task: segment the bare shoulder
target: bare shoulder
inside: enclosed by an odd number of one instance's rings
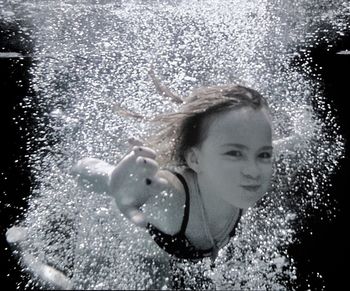
[[[183,184],[176,175],[172,172],[168,170],[160,170],[158,173],[159,176],[167,180],[169,184],[169,187],[173,188],[173,190],[177,191],[179,195],[178,199],[179,198],[181,198],[183,201],[185,198],[185,190]]]
[[[147,214],[149,222],[162,231],[168,234],[172,235],[176,233],[180,230],[183,218],[185,200],[186,196],[184,187],[182,183],[178,178],[178,177],[171,172],[167,170],[160,170],[156,175],[168,181],[168,186],[165,190],[149,199],[148,203],[147,201],[149,216]]]

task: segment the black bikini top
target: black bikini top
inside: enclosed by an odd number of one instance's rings
[[[180,231],[173,235],[166,234],[155,227],[152,224],[148,223],[147,228],[154,241],[164,250],[171,255],[175,256],[176,258],[192,260],[198,260],[212,255],[213,248],[208,249],[204,250],[199,249],[193,246],[187,238],[185,234],[186,229],[188,224],[190,207],[190,200],[189,189],[187,184],[184,178],[181,174],[174,172],[183,185],[185,190],[186,196],[183,219]],[[237,224],[243,211],[240,209],[239,217],[236,222],[232,230],[229,235],[230,237],[234,236]]]

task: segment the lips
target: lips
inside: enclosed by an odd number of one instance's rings
[[[259,190],[260,186],[261,185],[241,185],[242,188],[250,192],[255,192]]]

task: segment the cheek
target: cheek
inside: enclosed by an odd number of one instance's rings
[[[220,169],[217,170],[217,174],[219,177],[219,184],[220,182],[223,187],[231,187],[231,188],[241,184],[242,182],[241,166],[237,163],[231,163],[233,162],[229,163],[222,163]]]
[[[216,171],[221,173],[225,175],[225,176],[229,176],[232,178],[234,178],[240,176],[242,164],[241,166],[240,163],[236,162],[233,162],[226,159],[222,159],[215,162],[216,167]],[[214,163],[211,164],[214,165]]]
[[[218,187],[223,188],[228,187],[232,187],[236,184],[239,184],[241,181],[241,176],[240,165],[220,159],[214,159],[206,161],[205,168],[210,170],[205,173],[205,174],[210,181]]]
[[[263,182],[267,183],[270,182],[272,175],[272,164],[266,164],[265,166],[265,164],[261,167],[261,171]]]
[[[267,164],[264,168],[264,172],[265,172],[269,175],[273,174],[272,173],[272,163]]]

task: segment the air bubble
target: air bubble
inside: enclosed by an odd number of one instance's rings
[[[332,42],[349,28],[343,18],[350,9],[348,1],[318,1],[314,0],[280,1],[259,0],[147,1],[77,1],[64,0],[47,3],[43,1],[16,1],[16,8],[25,21],[31,24],[32,36],[35,41],[32,87],[36,94],[36,99],[27,98],[22,106],[32,110],[37,124],[27,148],[30,153],[30,166],[36,182],[22,224],[29,228],[29,238],[21,243],[21,249],[47,262],[73,279],[75,289],[151,289],[172,288],[173,281],[182,281],[187,289],[285,289],[296,282],[297,271],[293,261],[284,254],[311,215],[310,210],[319,211],[327,207],[331,218],[336,209],[325,192],[344,152],[344,142],[330,106],[322,96],[319,76],[311,70],[311,48],[318,43],[333,47]],[[235,236],[219,254],[212,271],[210,258],[197,263],[175,262],[175,271],[170,268],[169,258],[152,241],[146,232],[141,232],[120,213],[111,197],[101,195],[80,186],[69,173],[73,163],[84,157],[96,157],[115,165],[128,151],[128,136],[134,136],[144,140],[158,132],[152,124],[134,119],[116,110],[116,104],[133,112],[150,117],[178,110],[178,105],[157,94],[148,74],[151,63],[162,81],[178,94],[187,97],[193,88],[203,85],[239,83],[255,88],[267,98],[272,110],[272,117],[277,139],[282,142],[276,160],[271,190],[258,206],[248,210],[239,224]],[[0,9],[0,16],[11,20],[16,15],[9,9]],[[296,57],[301,63],[302,72],[290,65]],[[36,286],[33,280],[28,286]]]

